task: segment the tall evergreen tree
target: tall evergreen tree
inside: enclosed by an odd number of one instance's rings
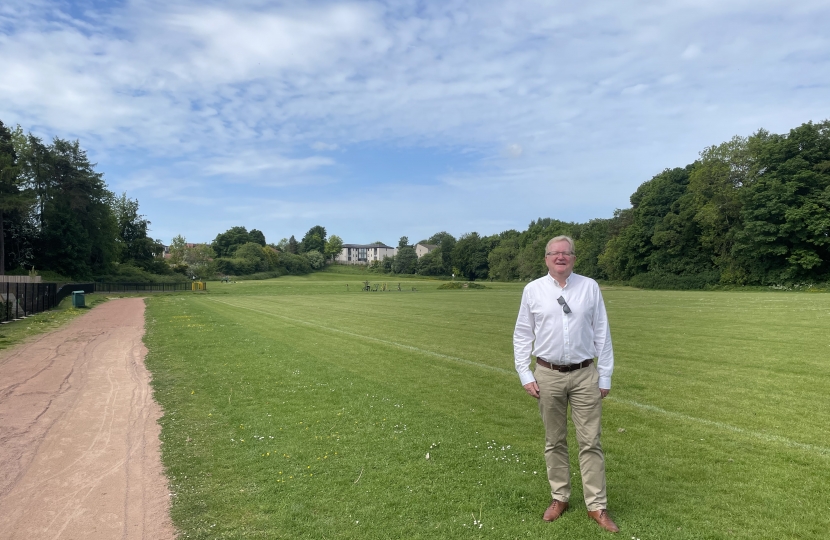
[[[9,212],[17,208],[20,191],[19,186],[19,176],[17,164],[17,156],[12,143],[12,135],[9,129],[0,120],[0,275],[4,275],[6,263],[5,256],[5,218]]]
[[[294,255],[298,254],[299,250],[299,246],[298,243],[293,235],[288,239],[287,249],[288,253],[294,254]]]
[[[41,268],[54,270],[64,275],[76,278],[86,278],[109,271],[117,253],[116,236],[116,223],[110,207],[114,196],[107,188],[101,173],[96,172],[77,140],[72,142],[56,138],[48,148],[50,165],[48,178],[39,202],[42,208],[37,241],[36,265]]]

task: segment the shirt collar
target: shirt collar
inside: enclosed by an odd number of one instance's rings
[[[555,285],[562,289],[564,289],[569,283],[573,275],[572,271],[566,279],[564,285],[560,285],[558,281],[548,272],[546,275]]]

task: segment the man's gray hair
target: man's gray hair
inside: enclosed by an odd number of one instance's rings
[[[575,245],[574,240],[570,237],[565,235],[561,235],[553,238],[546,244],[546,255],[549,250],[551,244],[562,241],[567,241],[570,246],[570,251],[575,255]]]

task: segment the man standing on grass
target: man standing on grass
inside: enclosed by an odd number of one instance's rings
[[[568,509],[571,492],[569,460],[567,442],[567,408],[569,404],[579,446],[579,460],[585,501],[589,516],[604,529],[614,533],[620,531],[607,512],[607,504],[604,457],[600,443],[602,399],[609,394],[614,361],[607,315],[598,284],[592,279],[572,273],[575,257],[573,240],[566,236],[557,236],[549,241],[546,247],[545,261],[549,273],[527,285],[524,290],[514,333],[514,349],[516,370],[527,393],[538,400],[540,412],[545,428],[545,459],[553,501],[542,516],[545,521],[555,521]],[[531,353],[537,357],[535,372],[530,371]]]

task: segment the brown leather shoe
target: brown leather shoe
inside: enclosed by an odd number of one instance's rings
[[[557,500],[554,499],[550,505],[546,510],[543,515],[543,520],[549,522],[555,521],[557,519],[568,509],[570,503]]]
[[[604,529],[610,532],[615,533],[619,532],[619,528],[613,521],[605,508],[600,510],[592,511],[588,511],[588,515],[597,522],[598,525]]]

